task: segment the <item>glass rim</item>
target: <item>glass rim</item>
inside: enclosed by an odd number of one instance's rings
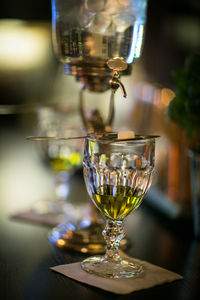
[[[161,137],[158,135],[142,135],[136,134],[134,138],[118,139],[117,138],[117,132],[106,132],[102,133],[91,133],[87,135],[86,139],[95,142],[112,144],[114,143],[131,142],[135,143],[140,142],[145,142],[149,140],[156,140],[154,139]],[[109,137],[110,134],[110,139]]]

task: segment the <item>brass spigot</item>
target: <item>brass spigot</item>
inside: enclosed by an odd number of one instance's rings
[[[124,97],[126,98],[127,96],[127,94],[124,86],[120,80],[120,76],[118,72],[119,71],[115,71],[114,70],[113,75],[112,79],[109,82],[113,93],[115,93],[120,86],[123,96]]]
[[[109,82],[113,93],[115,93],[120,86],[122,93],[125,98],[127,97],[127,94],[124,86],[120,80],[120,77],[119,72],[122,71],[126,70],[128,66],[126,62],[123,58],[118,57],[114,57],[116,58],[110,59],[107,63],[108,67],[112,70],[113,70],[113,74],[112,78]]]

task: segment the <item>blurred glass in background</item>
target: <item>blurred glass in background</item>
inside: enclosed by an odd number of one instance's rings
[[[70,197],[70,179],[74,174],[82,168],[83,150],[83,139],[76,139],[68,141],[59,140],[61,141],[49,140],[37,141],[36,144],[40,157],[49,170],[53,175],[55,179],[55,187],[56,197],[50,201],[41,201],[35,204],[35,208],[38,213],[48,214],[64,214],[66,219],[72,219],[77,217],[73,211],[73,203],[76,207],[76,199],[72,201],[68,201]],[[39,106],[37,108],[37,121],[36,134],[37,136],[56,137],[73,137],[85,135],[81,122],[80,117],[77,111],[64,104],[59,105]],[[80,208],[79,214],[81,212]]]

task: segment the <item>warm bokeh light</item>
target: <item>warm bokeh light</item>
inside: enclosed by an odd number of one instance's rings
[[[167,107],[172,99],[175,97],[175,93],[170,89],[166,88],[163,88],[161,91],[161,93],[160,106],[165,107]]]
[[[64,247],[66,245],[66,241],[65,241],[62,239],[58,239],[56,243],[57,246],[60,247]]]
[[[83,253],[87,253],[88,252],[87,248],[83,247],[82,249],[81,247],[81,252]]]
[[[140,82],[136,85],[136,89],[135,96],[136,94],[136,99],[139,99],[144,102],[155,105],[156,106],[159,108],[166,108],[169,104],[171,100],[175,97],[175,94],[171,89],[167,88],[159,88],[155,86],[145,82]]]
[[[49,32],[46,28],[37,26],[33,24],[30,25],[23,21],[17,20],[1,20],[0,23],[0,69],[5,71],[9,70],[25,70],[33,68],[38,68],[39,65],[44,64],[45,61],[47,61],[47,52],[49,48]]]

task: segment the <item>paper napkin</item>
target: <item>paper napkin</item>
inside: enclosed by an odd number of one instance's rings
[[[133,260],[143,265],[144,270],[139,276],[135,278],[121,279],[113,279],[105,278],[90,274],[81,269],[80,262],[75,263],[56,266],[51,268],[51,270],[55,271],[75,280],[101,289],[107,291],[117,294],[128,294],[132,292],[153,287],[159,285],[177,280],[184,278],[181,275],[152,264],[148,262],[137,259]]]

